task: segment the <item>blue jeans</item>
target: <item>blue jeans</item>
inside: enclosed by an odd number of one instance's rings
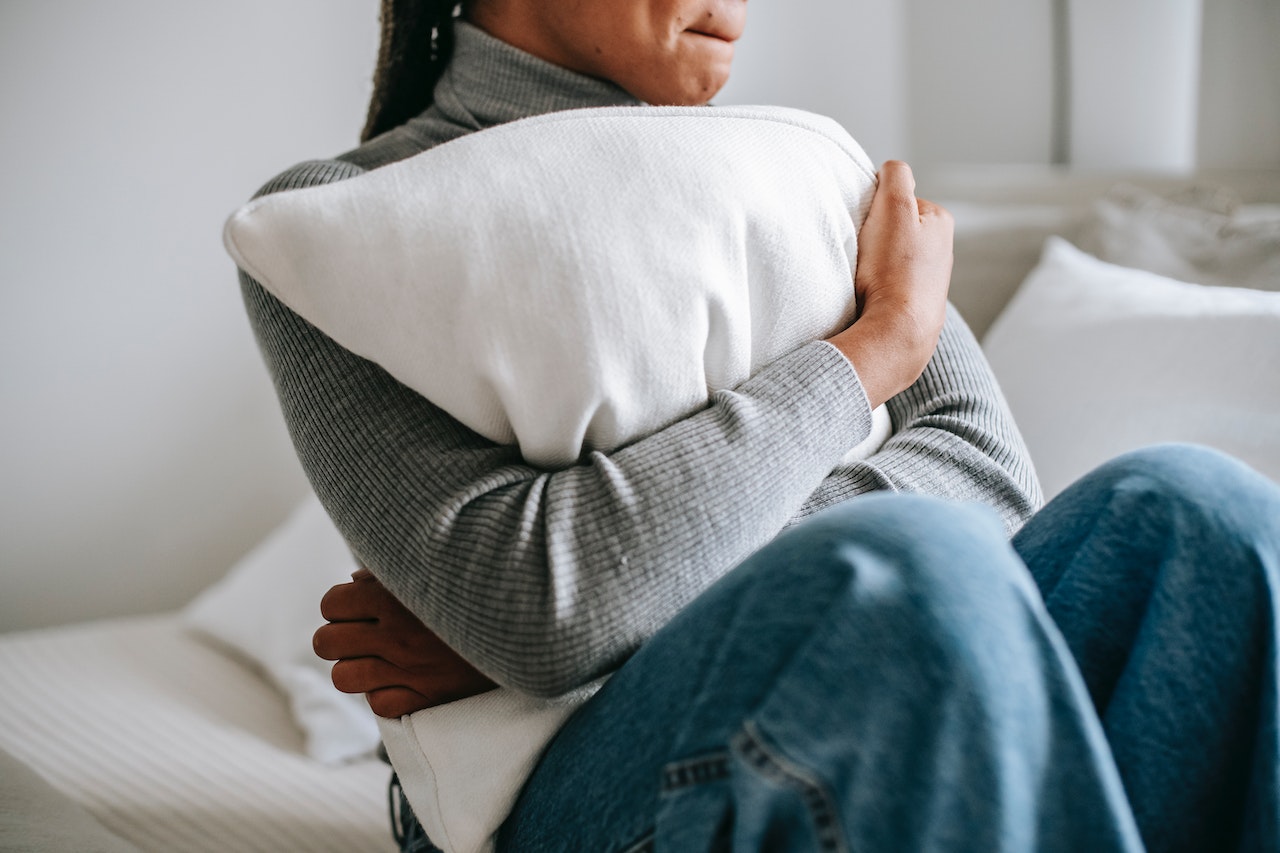
[[[549,747],[499,836],[500,851],[1137,850],[1280,850],[1280,745],[1277,738],[1277,592],[1280,579],[1280,488],[1238,463],[1204,449],[1176,446],[1131,453],[1091,474],[1046,507],[1009,544],[996,517],[985,508],[907,495],[873,495],[850,501],[785,532],[707,591],[642,648],[566,726]]]

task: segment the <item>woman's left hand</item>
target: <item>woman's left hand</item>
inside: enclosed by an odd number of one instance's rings
[[[339,691],[364,694],[372,710],[379,716],[392,718],[485,692],[497,686],[450,648],[376,580],[367,569],[360,568],[353,576],[352,581],[332,587],[321,600],[321,614],[328,622],[313,634],[313,647],[319,658],[335,661],[331,678]]]

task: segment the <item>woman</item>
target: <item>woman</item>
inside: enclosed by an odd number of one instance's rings
[[[320,334],[245,277],[245,299],[302,461],[320,498],[370,573],[329,593],[316,643],[342,689],[367,693],[376,712],[391,716],[502,685],[552,696],[618,670],[551,745],[498,838],[500,849],[1141,849],[1274,848],[1278,841],[1275,651],[1278,490],[1233,461],[1187,447],[1135,454],[1092,475],[1025,524],[1040,500],[1028,457],[974,340],[945,302],[950,263],[950,218],[914,195],[909,168],[888,163],[862,236],[856,285],[863,309],[849,330],[783,357],[697,414],[617,452],[556,472],[527,467],[513,448],[494,446]],[[263,191],[341,180],[480,128],[554,109],[632,103],[704,103],[725,83],[746,0],[473,0],[455,25],[452,3],[385,2],[384,40],[365,144],[333,160],[299,165]],[[866,462],[840,466],[842,454],[868,435],[871,407],[887,400],[896,434]]]

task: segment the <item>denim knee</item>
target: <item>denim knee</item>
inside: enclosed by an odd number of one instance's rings
[[[1034,792],[1057,773],[1083,778],[1107,772],[1101,732],[1095,720],[1074,711],[1088,707],[1088,696],[1025,568],[1008,543],[1000,519],[986,507],[913,496],[887,495],[858,498],[816,517],[777,540],[754,595],[770,590],[769,612],[785,618],[787,590],[802,587],[823,590],[822,610],[808,625],[810,631],[778,676],[776,692],[750,718],[789,760],[802,767],[819,767],[842,742],[857,759],[816,778],[844,780],[855,786],[857,766],[876,766],[890,788],[906,792],[937,785],[939,793],[921,813],[976,814],[989,806],[1008,815],[1008,823],[993,822],[982,831],[1005,829],[1024,840],[1036,837]],[[875,819],[855,807],[849,814],[850,826],[897,820],[889,806]],[[979,848],[995,849],[994,839],[981,835],[969,840]],[[1080,791],[1055,784],[1052,799]]]
[[[1197,538],[1216,540],[1219,547],[1231,550],[1240,545],[1269,555],[1268,563],[1280,556],[1280,486],[1231,456],[1210,448],[1189,444],[1161,444],[1127,453],[1099,467],[1071,488],[1085,491],[1084,503],[1103,505],[1122,497],[1140,501],[1147,515]]]
[[[950,655],[971,644],[997,641],[1007,618],[1023,620],[1026,606],[1041,607],[1032,579],[1009,544],[998,516],[987,507],[913,495],[892,494],[863,496],[819,514],[787,532],[759,554],[772,587],[813,588],[815,595],[831,596],[832,618],[866,620],[870,611],[881,611],[903,635],[903,652]]]
[[[1014,537],[1014,546],[1030,568],[1057,621],[1077,628],[1117,617],[1112,611],[1126,601],[1125,620],[1143,619],[1140,605],[1159,588],[1181,600],[1213,598],[1217,607],[1253,611],[1257,605],[1275,601],[1280,587],[1280,487],[1235,459],[1217,451],[1193,445],[1168,444],[1131,452],[1103,465],[1067,488],[1044,508]],[[1123,633],[1113,625],[1107,633]],[[1076,645],[1077,656],[1086,653]]]
[[[938,587],[960,595],[965,587],[977,591],[1008,582],[1023,583],[1022,572],[1017,571],[1000,519],[990,508],[974,503],[962,503],[913,494],[876,494],[857,498],[820,513],[779,537],[775,542],[788,545],[795,540],[814,560],[843,570],[860,555],[872,555],[899,568],[906,583],[928,596]]]

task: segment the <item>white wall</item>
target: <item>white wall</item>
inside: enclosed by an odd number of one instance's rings
[[[1280,167],[1280,0],[1204,0],[1204,34],[1205,60],[1201,68],[1201,86],[1199,106],[1198,160],[1200,165],[1208,168]]]
[[[855,0],[797,0],[752,4],[746,34],[739,46],[733,78],[718,101],[722,103],[780,103],[834,116],[852,133],[876,163],[892,158],[908,159],[919,167],[959,163],[1045,163],[1049,162],[1051,105],[1045,94],[1050,88],[1050,6],[1048,0]]]
[[[1049,163],[1051,155],[1053,50],[1051,10],[1049,0],[909,0],[905,49],[908,90],[907,134],[912,159],[922,167],[946,164]]]
[[[736,54],[733,77],[717,102],[727,104],[781,104],[830,115],[840,121],[862,145],[874,162],[910,156],[907,135],[907,91],[904,69],[905,5],[899,0],[770,0],[749,4],[748,26]]]
[[[904,158],[921,167],[961,163],[1048,163],[1050,155],[1051,103],[1045,96],[1051,86],[1050,0],[834,0],[797,0],[751,4],[747,30],[737,55],[734,76],[719,103],[780,103],[831,115],[844,124],[877,163],[890,158]]]
[[[904,157],[923,169],[961,164],[1048,164],[1052,161],[1055,129],[1078,166],[1095,169],[1184,171],[1193,168],[1280,167],[1280,3],[1275,0],[1063,0],[1074,40],[1060,67],[1071,96],[1061,128],[1054,126],[1054,0],[794,0],[754,4],[732,82],[719,101],[727,103],[783,103],[832,115],[843,123],[876,161]]]
[[[0,630],[179,605],[216,576],[278,519],[305,489],[240,304],[233,266],[219,246],[222,219],[272,173],[299,159],[335,153],[353,144],[361,123],[376,46],[377,0],[222,0],[216,3],[175,3],[168,0],[5,0],[0,6],[0,387]]]

